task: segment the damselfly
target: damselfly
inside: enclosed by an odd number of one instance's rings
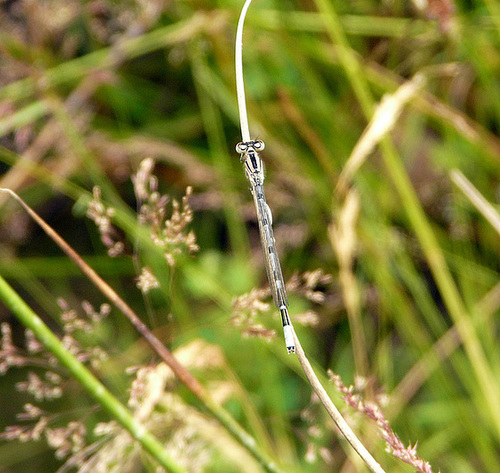
[[[263,187],[264,179],[264,166],[259,154],[264,148],[264,144],[261,140],[253,141],[241,142],[236,145],[236,150],[240,155],[240,161],[244,163],[246,176],[250,183],[256,209],[260,236],[266,270],[274,302],[280,312],[283,326],[285,342],[288,352],[291,353],[295,352],[295,346],[291,323],[288,312],[288,302],[286,290],[276,246],[272,225],[272,213],[266,201]]]

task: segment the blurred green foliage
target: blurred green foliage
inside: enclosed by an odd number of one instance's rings
[[[499,471],[500,407],[490,400],[499,389],[500,353],[497,341],[500,300],[499,235],[451,180],[450,171],[458,168],[498,210],[500,158],[500,16],[495,1],[376,2],[253,0],[244,33],[244,70],[250,126],[253,135],[265,141],[266,187],[285,278],[320,269],[334,278],[312,289],[322,296],[313,299],[303,278],[290,293],[291,317],[313,310],[315,325],[294,324],[319,373],[331,369],[351,385],[359,374],[368,379],[367,398],[384,391],[389,401],[383,406],[394,430],[405,443],[418,443],[418,454],[442,472]],[[234,146],[240,140],[234,77],[234,36],[242,3],[222,0],[136,1],[12,1],[0,2],[0,113],[2,184],[21,194],[134,308],[173,351],[201,339],[219,348],[224,360],[215,370],[187,365],[208,388],[226,382],[232,394],[222,399],[235,418],[286,471],[367,471],[338,437],[326,415],[314,401],[294,357],[286,355],[275,310],[259,312],[255,321],[279,333],[273,340],[242,336],[242,327],[232,322],[234,298],[266,285],[252,200]],[[86,299],[97,307],[104,300],[43,233],[16,206],[1,196],[0,271],[31,306],[58,330],[59,297],[76,309]],[[375,104],[419,73],[426,75],[426,85],[406,106],[385,142],[370,155],[350,183],[359,196],[359,214],[353,223],[352,287],[339,278],[339,257],[333,248],[329,228],[339,224],[346,197],[336,190],[341,171],[368,124],[365,106],[353,85],[357,79]],[[187,186],[194,186],[192,227],[201,250],[170,268],[149,245],[137,245],[136,204],[131,178],[144,158],[154,157],[160,192],[180,200]],[[152,363],[153,356],[120,313],[113,312],[93,337],[84,336],[81,343],[100,344],[111,356],[97,375],[125,403],[131,378],[123,373],[127,366]],[[37,443],[3,442],[0,446],[0,472],[54,472],[61,464],[41,441]],[[117,230],[128,243],[128,256],[110,259],[92,222],[83,218],[93,186],[100,186],[105,204],[115,208]],[[85,418],[91,442],[94,423],[110,420],[68,379],[62,399],[42,405],[56,416],[55,424]],[[27,371],[11,369],[0,380],[0,429],[17,422],[15,416],[31,398],[14,387]],[[384,445],[368,422],[348,410],[349,421],[387,472],[413,471],[384,452]],[[162,287],[145,298],[134,284],[133,254],[153,269]],[[205,466],[205,471],[234,471],[241,468],[219,449]],[[349,317],[345,298],[350,286],[358,291],[361,318]],[[404,196],[404,184],[394,169],[402,169],[417,197],[415,209]],[[22,328],[0,307],[0,318],[13,324],[16,344],[23,345]],[[345,66],[346,51],[359,67],[352,78]],[[347,43],[343,45],[334,39],[337,16]],[[181,387],[173,392],[204,412]],[[439,274],[448,267],[451,277],[442,284]],[[353,342],[353,333],[362,333],[362,345]],[[147,462],[132,471],[154,470]],[[436,240],[424,246],[428,230]],[[330,385],[336,405],[343,404]],[[250,461],[247,471],[260,471]]]

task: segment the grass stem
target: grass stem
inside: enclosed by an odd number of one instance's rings
[[[96,377],[65,348],[57,337],[29,307],[5,280],[0,275],[0,297],[5,304],[20,321],[35,334],[37,338],[58,360],[95,400],[141,444],[164,468],[173,473],[181,473],[186,471],[169,456],[161,442],[154,436],[141,424],[133,416],[100,382]]]

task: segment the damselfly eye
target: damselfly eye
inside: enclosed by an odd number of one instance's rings
[[[253,147],[256,149],[254,150],[260,151],[264,150],[265,146],[264,142],[260,140],[256,140],[255,142],[254,140]]]
[[[247,143],[241,142],[237,144],[235,148],[237,152],[237,153],[241,154],[247,151],[248,147]]]

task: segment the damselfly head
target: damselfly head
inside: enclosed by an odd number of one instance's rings
[[[244,162],[246,175],[249,181],[254,185],[258,185],[264,183],[264,173],[263,164],[258,154],[263,150],[265,146],[263,141],[259,140],[254,140],[256,141],[241,142],[236,145],[236,150],[240,155],[240,161]]]
[[[255,140],[253,141],[245,142],[241,142],[236,145],[236,151],[241,155],[245,154],[250,153],[253,151],[258,152],[260,152],[264,150],[265,146],[264,142],[260,140]]]

